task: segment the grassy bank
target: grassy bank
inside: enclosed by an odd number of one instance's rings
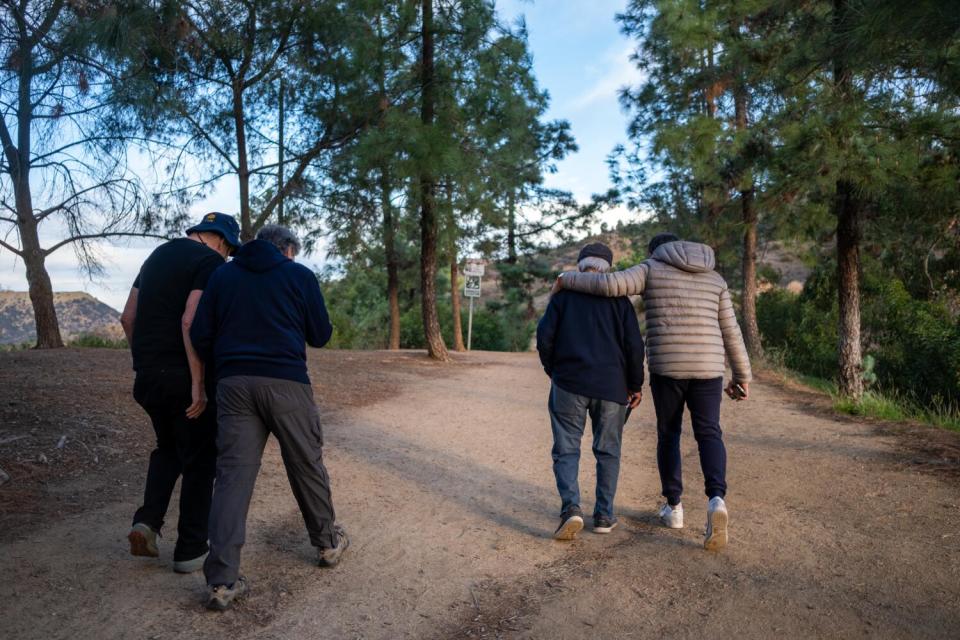
[[[800,374],[782,367],[767,365],[769,370],[807,389],[830,396],[835,410],[840,413],[897,422],[907,422],[914,421],[960,432],[960,407],[942,406],[924,407],[904,397],[875,390],[867,390],[859,403],[840,396],[835,382],[821,378]]]

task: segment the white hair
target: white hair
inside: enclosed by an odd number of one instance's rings
[[[255,238],[269,242],[278,248],[281,252],[286,253],[288,249],[293,249],[293,255],[298,255],[301,249],[301,244],[298,238],[289,228],[273,224],[268,224],[261,228]]]
[[[587,256],[578,262],[578,270],[582,272],[587,271],[607,272],[612,266],[603,258],[592,256]]]

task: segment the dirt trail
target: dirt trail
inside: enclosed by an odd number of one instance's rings
[[[550,469],[550,437],[545,407],[548,384],[532,354],[476,354],[424,373],[413,358],[385,359],[377,374],[397,385],[395,395],[361,407],[361,403],[325,416],[326,456],[339,517],[351,533],[352,546],[341,568],[317,569],[274,443],[269,444],[250,514],[243,568],[252,588],[248,599],[224,615],[202,610],[203,576],[178,576],[169,571],[175,528],[168,525],[158,561],[130,558],[125,547],[126,525],[139,497],[142,468],[118,501],[60,518],[0,547],[0,636],[7,638],[520,638],[797,637],[960,637],[960,507],[957,477],[928,471],[931,460],[904,453],[900,439],[879,433],[877,427],[822,414],[778,387],[758,383],[749,403],[725,402],[722,416],[730,458],[731,546],[710,555],[701,548],[705,505],[693,437],[684,436],[687,529],[672,532],[655,525],[658,496],[652,406],[648,398],[628,423],[617,506],[623,524],[609,537],[584,533],[572,545],[550,541],[558,505]],[[593,464],[587,442],[581,474],[586,511],[592,509]]]

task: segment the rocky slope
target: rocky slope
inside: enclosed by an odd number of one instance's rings
[[[63,337],[66,341],[87,334],[113,339],[122,338],[122,331],[119,324],[119,314],[116,310],[85,292],[61,292],[55,294],[54,300]],[[28,294],[23,292],[0,291],[0,344],[17,344],[29,342],[35,339],[35,329],[32,306]]]

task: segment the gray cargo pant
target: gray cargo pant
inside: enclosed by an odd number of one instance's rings
[[[237,580],[249,506],[268,434],[273,433],[279,442],[283,461],[291,487],[302,514],[312,545],[326,549],[335,546],[334,525],[335,515],[330,492],[328,475],[322,460],[322,433],[311,386],[297,382],[275,378],[248,376],[232,376],[219,381],[217,391],[218,412],[217,469],[209,523],[210,551],[203,567],[208,585],[231,585]]]

